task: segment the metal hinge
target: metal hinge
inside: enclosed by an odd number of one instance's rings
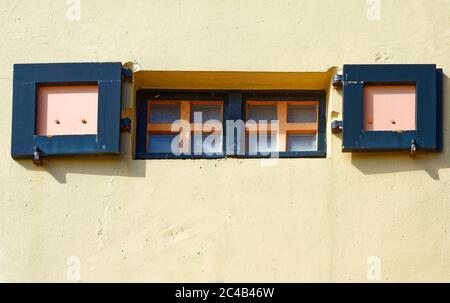
[[[343,121],[341,120],[335,120],[331,122],[331,127],[332,133],[336,134],[337,133],[341,132],[343,128]]]
[[[335,74],[333,78],[333,79],[332,83],[335,88],[342,88],[344,85],[349,84],[364,84],[364,81],[360,81],[344,80],[344,76],[343,75]]]
[[[122,119],[121,119],[120,123],[120,127],[122,132],[130,132],[131,130],[131,119],[129,118],[124,118]]]
[[[131,69],[126,68],[122,68],[122,76],[123,80],[132,82],[133,76],[133,70]]]
[[[332,83],[333,87],[338,88],[342,87],[343,85],[344,76],[339,74],[335,74],[333,78],[333,79]]]

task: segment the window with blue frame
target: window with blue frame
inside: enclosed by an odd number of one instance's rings
[[[200,158],[243,157],[311,157],[325,157],[325,93],[320,91],[286,92],[279,91],[267,92],[209,92],[201,91],[197,92],[161,91],[143,90],[138,92],[136,147],[136,159],[159,159],[170,158],[175,159]],[[229,129],[229,123],[234,125]]]
[[[410,150],[413,156],[416,149],[438,151],[442,150],[442,86],[443,72],[433,64],[409,64],[395,65],[388,64],[384,65],[344,65],[343,90],[344,105],[343,112],[343,151],[371,151]]]
[[[311,91],[307,92],[258,92],[246,93],[243,95],[244,111],[244,116],[246,123],[246,157],[273,157],[274,153],[280,157],[323,157],[326,155],[325,148],[326,144],[325,139],[325,92],[316,91]]]
[[[38,164],[40,157],[111,155],[118,155],[120,151],[120,123],[121,105],[122,67],[121,63],[52,63],[48,64],[14,64],[12,137],[11,152],[12,157],[16,159],[25,158],[35,158]]]
[[[138,113],[137,148],[136,158],[219,158],[224,156],[224,131],[223,126],[224,116],[225,94],[210,92],[187,93],[173,92],[139,92]]]

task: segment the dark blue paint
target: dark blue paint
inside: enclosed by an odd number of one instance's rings
[[[440,103],[442,103],[442,94],[439,96],[436,65],[344,65],[344,81],[343,86],[344,102],[343,115],[344,119],[343,136],[343,151],[359,151],[410,150],[412,139],[416,141],[418,149],[429,150],[439,150],[439,137],[442,132],[442,126],[437,115],[441,114]],[[371,85],[384,84],[415,84],[417,101],[417,124],[416,131],[407,131],[402,133],[383,131],[375,131],[367,132],[363,130],[363,107],[364,87],[367,83]]]
[[[239,129],[233,128],[233,135],[229,134],[228,135],[225,141],[225,147],[227,147],[226,154],[230,156],[237,155],[245,155],[245,129]],[[226,119],[232,121],[244,120],[243,112],[242,93],[240,92],[230,92],[228,95],[227,109],[226,114]],[[238,141],[240,139],[241,143],[240,145]],[[233,140],[231,143],[231,138]]]
[[[39,148],[46,157],[59,156],[104,155],[118,155],[120,151],[120,123],[121,101],[121,76],[122,70],[121,63],[58,63],[54,64],[14,64],[12,143],[11,154],[13,158],[32,158],[35,148]],[[80,85],[83,84],[97,84],[99,89],[98,126],[98,135],[81,135],[44,137],[35,135],[37,90],[38,85]]]
[[[436,117],[437,142],[436,151],[441,152],[443,149],[443,122],[444,124],[443,117],[444,110],[443,105],[443,77],[444,79],[443,73],[443,69],[437,69],[437,119]]]

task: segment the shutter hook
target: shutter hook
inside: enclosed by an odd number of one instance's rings
[[[33,154],[33,163],[37,166],[43,166],[42,151],[38,148],[40,147],[35,147],[35,150]]]
[[[417,140],[412,140],[411,142],[410,155],[413,159],[415,157],[417,148],[416,141]]]

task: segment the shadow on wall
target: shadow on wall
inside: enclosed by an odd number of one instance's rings
[[[64,158],[56,158],[46,159],[43,167],[38,167],[33,164],[31,160],[19,160],[16,162],[25,168],[25,169],[33,171],[42,171],[47,172],[59,182],[65,185],[67,174],[82,174],[89,175],[112,176],[120,176],[138,178],[145,178],[146,174],[146,161],[135,161],[131,160],[131,146],[129,134],[122,134],[121,147],[121,157],[96,157]]]
[[[424,170],[435,180],[439,180],[439,170],[450,168],[450,151],[449,147],[450,141],[448,130],[450,128],[449,121],[446,117],[450,115],[450,106],[448,106],[446,98],[450,97],[450,78],[444,74],[443,93],[443,148],[443,152],[439,153],[425,152],[418,152],[414,160],[409,156],[408,152],[398,152],[376,153],[366,152],[368,153],[352,153],[351,158],[352,164],[364,174],[381,174],[412,171]]]

